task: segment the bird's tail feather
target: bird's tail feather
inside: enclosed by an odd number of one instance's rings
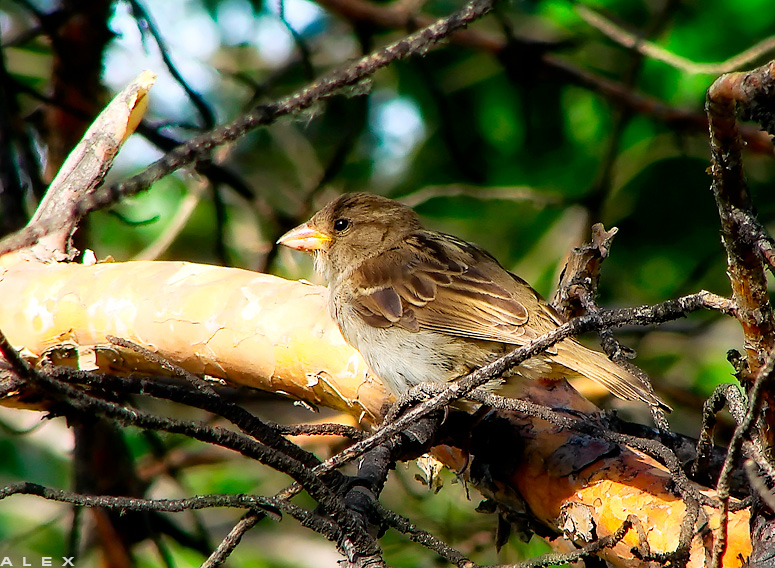
[[[593,380],[601,384],[613,394],[618,397],[627,400],[640,400],[650,405],[659,407],[669,412],[671,408],[654,393],[650,385],[645,383],[641,378],[607,358],[603,353],[591,350],[574,341],[563,341],[556,345],[557,354],[555,360],[575,373]]]

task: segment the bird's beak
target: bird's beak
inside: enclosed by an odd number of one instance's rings
[[[305,223],[289,231],[279,238],[277,243],[297,250],[308,252],[328,248],[329,244],[332,239],[331,237],[320,232],[309,224],[311,223]]]

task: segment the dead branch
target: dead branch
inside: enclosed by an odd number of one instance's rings
[[[50,226],[50,232],[38,241],[29,250],[30,254],[42,261],[55,260],[72,260],[75,256],[70,240],[81,218],[77,213],[77,203],[83,196],[87,195],[102,183],[122,145],[133,132],[143,116],[148,103],[146,96],[156,76],[146,70],[121,92],[117,94],[89,128],[79,143],[69,155],[51,183],[44,197],[27,227]]]
[[[307,87],[275,103],[259,106],[228,124],[196,137],[172,151],[140,173],[121,183],[84,196],[76,203],[77,217],[81,218],[91,212],[111,206],[123,199],[146,190],[154,183],[174,171],[203,159],[207,159],[215,148],[236,140],[255,128],[271,124],[282,117],[292,115],[308,108],[316,102],[341,90],[359,83],[380,69],[396,61],[424,52],[441,40],[487,14],[492,8],[493,0],[472,0],[460,11],[441,19],[350,64],[329,72]],[[55,229],[54,223],[36,223],[0,242],[0,255],[28,246]]]
[[[602,224],[595,224],[592,228],[592,241],[573,249],[560,277],[560,282],[555,293],[552,303],[565,320],[581,315],[586,312],[585,297],[592,297],[596,294],[600,276],[602,261],[608,256],[613,239],[619,230],[615,227],[607,232]]]
[[[736,315],[744,332],[746,356],[745,364],[737,375],[749,393],[746,418],[737,428],[717,488],[722,501],[722,518],[717,540],[713,547],[712,566],[719,566],[726,549],[726,497],[728,493],[727,477],[744,443],[761,435],[764,447],[772,448],[775,443],[775,390],[764,385],[772,373],[773,347],[775,343],[775,318],[768,294],[765,268],[772,239],[756,220],[754,209],[745,178],[742,159],[743,143],[739,132],[738,117],[755,120],[770,134],[774,134],[772,91],[775,86],[775,61],[751,71],[727,74],[716,80],[707,91],[706,106],[710,127],[712,189],[719,213],[722,239],[727,255],[727,272],[738,309]],[[752,430],[760,412],[763,419],[761,434]],[[760,447],[758,439],[753,448]]]
[[[742,160],[743,143],[739,133],[737,118],[738,107],[762,111],[758,100],[772,89],[775,61],[762,67],[748,73],[734,73],[722,76],[708,90],[706,107],[710,125],[712,190],[718,206],[723,242],[727,252],[728,272],[738,310],[737,316],[741,323],[745,336],[748,369],[742,379],[748,387],[775,343],[775,320],[767,291],[764,269],[759,251],[751,246],[742,216],[753,219],[755,215],[745,179]]]
[[[367,380],[357,353],[345,345],[327,314],[321,288],[237,270],[177,263],[136,262],[84,266],[17,263],[5,269],[0,280],[0,295],[18,298],[14,305],[0,310],[0,329],[8,329],[10,341],[36,360],[59,362],[68,355],[81,365],[159,373],[158,365],[110,342],[106,334],[125,335],[197,375],[207,374],[277,392],[289,393],[312,404],[333,406],[374,421],[387,399],[379,384]],[[563,474],[539,471],[558,459],[548,459],[554,451],[566,455],[577,443],[572,431],[590,435],[588,420],[569,419],[565,412],[595,412],[595,408],[567,387],[526,382],[523,400],[512,402],[512,412],[482,422],[482,429],[498,423],[498,438],[490,434],[476,439],[501,440],[494,450],[479,449],[475,471],[500,471],[496,477],[471,475],[473,479],[508,511],[521,510],[513,500],[515,488],[525,495],[531,510],[554,531],[560,532],[560,511],[568,510],[567,498],[582,490],[571,485],[558,492]],[[456,383],[368,437],[310,470],[316,476],[324,475],[391,439],[426,414],[442,408],[504,370],[574,333],[624,324],[656,324],[702,308],[730,310],[731,305],[705,292],[655,306],[601,312],[579,318]],[[585,453],[585,476],[572,475],[578,484],[594,477],[591,501],[584,497],[582,503],[600,503],[594,514],[614,515],[612,524],[599,523],[597,537],[617,532],[625,518],[609,510],[604,495],[627,491],[644,525],[651,526],[652,514],[670,504],[674,522],[679,522],[691,508],[671,493],[680,475],[674,464],[669,471],[639,450],[625,449],[636,442],[606,434],[604,446],[624,444],[617,452]],[[89,398],[89,409],[143,427],[181,428],[202,440],[215,440],[217,432],[202,439],[201,429],[169,424],[135,410],[128,412]],[[733,512],[729,540],[744,551],[747,544],[747,511]],[[436,451],[451,468],[463,466],[461,452],[440,445]],[[648,538],[650,550],[667,554],[678,541]],[[516,470],[501,464],[504,446],[512,448],[509,455],[525,457]],[[684,544],[697,543],[691,514],[683,528]],[[306,477],[277,496],[287,499],[311,481]],[[694,494],[694,502],[706,502],[683,476],[684,498]],[[612,554],[625,559],[632,535],[612,549]],[[49,308],[21,321],[16,315],[42,304]],[[692,509],[703,518],[715,515],[708,504]],[[642,481],[635,485],[612,475],[614,470]],[[264,461],[267,455],[251,451],[247,454]],[[58,349],[53,344],[64,341],[70,346]],[[213,406],[212,410],[230,416],[229,412]],[[655,452],[663,462],[669,454]],[[149,386],[135,392],[155,392]],[[225,442],[235,448],[233,435]],[[520,443],[526,431],[535,432]],[[548,420],[557,426],[539,426]],[[97,314],[99,323],[89,320]],[[492,463],[480,470],[479,464]]]
[[[736,429],[729,446],[729,450],[717,484],[717,489],[721,503],[720,524],[712,551],[711,568],[719,568],[722,564],[722,555],[726,553],[728,545],[727,541],[729,524],[728,520],[729,506],[729,477],[739,458],[744,442],[750,438],[759,416],[763,412],[765,394],[769,388],[775,375],[775,353],[771,353],[767,359],[764,366],[759,369],[756,379],[750,391],[750,398],[746,415]]]
[[[374,422],[387,396],[382,384],[367,377],[367,367],[358,353],[344,342],[338,330],[332,325],[323,300],[324,289],[247,271],[186,263],[140,261],[129,263],[108,263],[89,266],[69,264],[45,265],[29,262],[16,263],[0,272],[0,296],[18,298],[14,306],[6,302],[0,309],[0,329],[7,330],[10,342],[58,365],[75,360],[77,368],[92,370],[100,368],[128,372],[163,373],[158,364],[129,349],[112,344],[107,336],[120,337],[153,349],[160,356],[199,376],[206,375],[304,400],[309,404],[343,410],[367,422]],[[26,325],[15,316],[24,313],[21,304],[33,308]],[[101,321],[90,323],[91,314],[102,313]],[[41,299],[43,312],[31,306]],[[55,289],[67,281],[60,295]],[[125,310],[115,308],[122,305],[132,308]],[[38,331],[35,322],[45,324]]]

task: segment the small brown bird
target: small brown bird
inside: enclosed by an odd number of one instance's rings
[[[413,386],[426,382],[445,382],[456,379],[562,324],[555,311],[523,280],[504,269],[492,256],[478,247],[450,235],[424,230],[415,211],[393,200],[368,193],[344,194],[324,207],[307,222],[283,235],[277,243],[302,251],[315,251],[315,269],[324,276],[329,288],[329,309],[347,342],[359,351],[373,371],[396,396],[404,394]],[[525,361],[512,372],[529,379],[585,376],[603,385],[616,396],[669,409],[642,380],[597,351],[590,350],[571,338],[561,341],[541,355]]]

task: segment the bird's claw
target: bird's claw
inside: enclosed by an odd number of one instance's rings
[[[429,399],[443,391],[444,386],[433,382],[427,382],[418,384],[397,398],[397,399],[389,409],[385,416],[384,423],[387,424],[393,421],[410,408],[415,405]]]

